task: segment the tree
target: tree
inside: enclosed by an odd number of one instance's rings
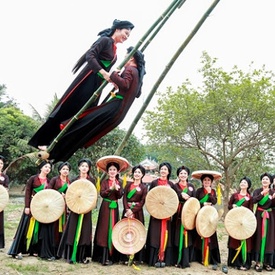
[[[23,114],[17,107],[10,106],[0,108],[0,131],[1,135],[0,150],[1,154],[6,158],[7,163],[11,162],[15,159],[30,152],[30,147],[27,143],[33,133],[33,131],[37,126],[35,121],[29,117]],[[33,167],[30,167],[29,159],[23,159],[20,163],[16,170],[10,171],[8,173],[11,180],[15,180],[16,182],[21,183],[26,181],[26,175],[29,175],[33,173]]]
[[[235,66],[230,74],[215,66],[217,59],[211,59],[206,52],[202,54],[202,67],[199,71],[203,78],[202,86],[196,89],[192,88],[189,81],[184,82],[175,92],[169,87],[164,95],[159,96],[157,110],[147,111],[144,121],[148,139],[151,144],[158,144],[158,146],[167,146],[178,148],[178,155],[183,155],[186,150],[192,151],[191,156],[198,156],[192,165],[193,170],[204,169],[214,169],[224,173],[223,181],[225,186],[224,195],[224,209],[226,214],[230,189],[235,181],[244,175],[250,176],[255,181],[259,181],[259,174],[273,169],[271,165],[274,161],[275,135],[274,137],[275,123],[274,119],[275,113],[274,107],[275,97],[274,76],[272,72],[266,71],[264,66],[260,69],[253,69],[251,64],[249,73],[244,73]]]

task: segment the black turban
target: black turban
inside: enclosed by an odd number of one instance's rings
[[[116,29],[131,29],[131,31],[134,27],[134,26],[131,22],[124,20],[119,20],[115,19],[111,28],[108,28],[103,30],[98,33],[99,36],[108,36],[108,37],[112,36]]]

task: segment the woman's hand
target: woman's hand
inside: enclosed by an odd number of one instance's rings
[[[29,215],[30,213],[30,208],[28,208],[26,207],[24,212],[25,212],[26,215]]]

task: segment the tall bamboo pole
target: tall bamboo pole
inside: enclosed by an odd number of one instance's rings
[[[119,146],[116,150],[114,154],[119,155],[125,146],[128,140],[139,120],[146,109],[151,100],[160,84],[163,80],[177,59],[191,40],[195,35],[207,18],[214,9],[216,6],[220,1],[221,0],[215,0],[212,4],[204,14],[195,27],[183,43],[178,49],[171,59],[167,66],[165,68],[152,88],[148,96],[140,110],[134,119],[127,132],[125,136]]]
[[[79,113],[75,114],[67,124],[47,148],[47,153],[49,153],[53,149],[55,145],[68,130],[80,116],[91,104],[93,102],[99,97],[102,91],[106,86],[109,83],[105,80],[104,80],[100,87],[97,89],[91,97],[85,104],[78,112]],[[121,69],[134,54],[139,47],[141,46],[144,41],[157,26],[169,13],[170,17],[169,11],[174,9],[175,11],[175,7],[180,7],[185,0],[174,0],[168,7],[141,38],[129,54],[118,67],[118,69]],[[37,154],[40,158],[44,154],[40,155],[41,152]]]

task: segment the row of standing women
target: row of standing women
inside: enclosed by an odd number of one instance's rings
[[[40,172],[29,179],[26,186],[25,197],[25,207],[16,233],[8,254],[16,258],[22,259],[22,254],[27,254],[50,260],[57,258],[63,258],[69,263],[78,262],[86,263],[90,259],[105,265],[110,265],[115,262],[128,261],[127,257],[116,250],[111,240],[113,226],[120,220],[118,201],[122,198],[123,205],[122,218],[134,218],[145,224],[143,207],[145,203],[148,190],[146,186],[142,183],[142,179],[145,174],[145,169],[140,165],[133,167],[132,172],[133,180],[124,187],[118,177],[119,173],[125,169],[125,163],[121,158],[105,160],[103,171],[108,174],[108,178],[101,182],[100,193],[102,200],[99,212],[94,238],[92,238],[92,212],[85,214],[78,244],[76,246],[74,240],[78,224],[78,214],[67,209],[58,221],[48,224],[38,223],[34,221],[30,211],[30,203],[34,194],[46,188],[55,189],[64,195],[70,183],[78,179],[87,179],[95,185],[95,181],[89,174],[92,163],[87,159],[80,160],[78,164],[79,170],[79,176],[71,181],[68,176],[71,168],[69,162],[62,162],[58,167],[59,175],[49,180],[48,175],[51,170],[51,162],[44,161],[39,165]],[[215,177],[212,173],[200,175],[202,186],[196,190],[193,184],[187,181],[191,171],[183,165],[177,169],[178,182],[174,184],[170,181],[171,165],[165,162],[160,164],[159,169],[160,177],[150,184],[149,191],[158,186],[165,186],[174,190],[179,198],[178,209],[174,215],[166,219],[158,219],[150,215],[146,242],[143,248],[135,256],[135,261],[142,262],[155,267],[175,266],[183,268],[190,267],[191,261],[196,261],[205,265],[212,264],[214,271],[221,262],[218,240],[216,232],[206,241],[194,230],[186,230],[183,226],[181,220],[181,212],[184,204],[190,197],[195,197],[199,200],[201,207],[208,205],[214,206],[217,202],[216,191],[211,187]],[[257,223],[256,232],[252,237],[246,240],[246,249],[239,253],[235,252],[241,247],[241,242],[229,236],[228,243],[228,265],[241,270],[248,270],[255,260],[255,271],[267,270],[271,272],[274,265],[274,253],[275,249],[274,230],[274,219],[275,193],[271,186],[273,178],[269,173],[261,174],[262,187],[257,189],[251,195],[249,191],[251,184],[250,178],[244,177],[240,182],[240,189],[230,197],[228,208],[246,207],[252,211],[254,204]],[[203,250],[208,246],[208,254]]]

